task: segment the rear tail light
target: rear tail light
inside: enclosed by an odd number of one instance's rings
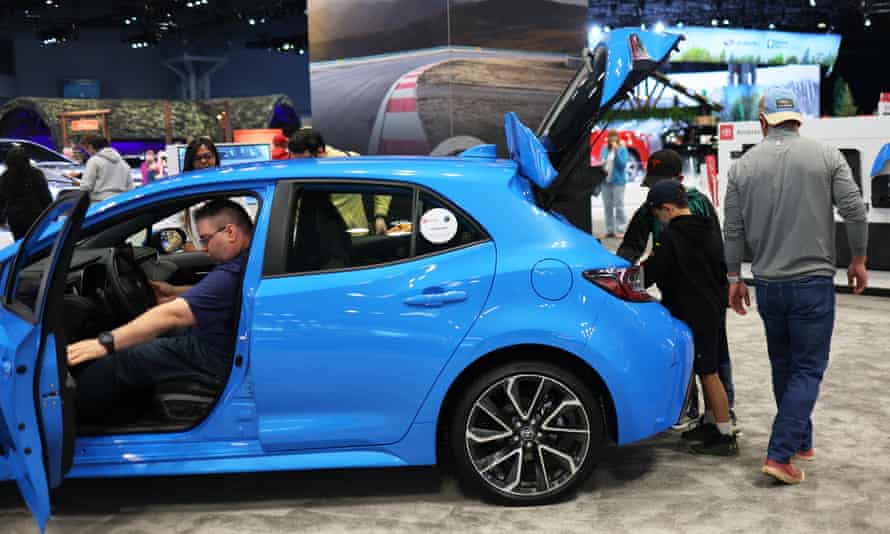
[[[588,270],[583,273],[585,278],[620,299],[632,302],[651,302],[654,298],[646,292],[644,272],[641,265],[627,268],[612,268]]]

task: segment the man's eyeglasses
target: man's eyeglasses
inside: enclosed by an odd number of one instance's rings
[[[227,225],[217,229],[217,230],[208,236],[199,236],[199,242],[202,247],[206,248],[210,241],[219,233],[227,229],[228,225]]]

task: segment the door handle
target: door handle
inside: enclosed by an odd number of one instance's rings
[[[457,290],[451,290],[442,292],[426,293],[409,297],[405,299],[404,303],[411,306],[432,307],[440,307],[444,305],[459,302],[466,300],[469,297],[465,291]]]

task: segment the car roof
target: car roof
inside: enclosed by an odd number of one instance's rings
[[[0,143],[23,143],[41,146],[41,147],[46,148],[49,150],[54,150],[39,144],[27,139],[11,138],[0,138]]]
[[[357,181],[390,181],[416,184],[439,190],[444,189],[451,190],[469,186],[490,185],[494,187],[505,185],[516,173],[517,166],[513,161],[481,158],[440,157],[379,156],[375,157],[338,157],[297,159],[256,163],[248,163],[180,174],[150,184],[161,188],[182,186],[186,180],[189,185],[212,184],[217,185],[223,182],[268,181],[299,179],[331,179]]]

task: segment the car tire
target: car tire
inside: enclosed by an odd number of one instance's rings
[[[486,142],[474,136],[460,135],[445,140],[440,143],[430,152],[430,156],[457,156],[461,153],[469,149],[477,146],[486,144]]]
[[[570,495],[588,477],[600,458],[606,434],[601,403],[589,386],[568,370],[543,361],[522,361],[499,366],[478,376],[464,389],[452,415],[449,443],[460,483],[486,500],[505,505],[522,506],[542,505],[558,501]],[[508,388],[514,401],[507,395]]]

